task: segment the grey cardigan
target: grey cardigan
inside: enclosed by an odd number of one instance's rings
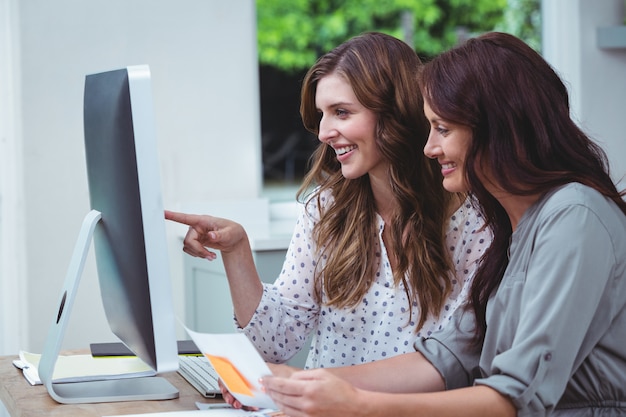
[[[511,398],[520,416],[576,415],[585,416],[626,416],[626,216],[610,201],[588,187],[573,182],[546,195],[525,213],[512,237],[510,248],[510,261],[498,290],[490,298],[487,308],[487,331],[482,350],[471,348],[469,343],[474,330],[474,315],[472,311],[460,311],[452,318],[456,323],[433,335],[416,341],[415,347],[431,361],[445,379],[447,390],[473,384],[486,385]]]

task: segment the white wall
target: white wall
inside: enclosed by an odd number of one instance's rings
[[[567,84],[570,92],[572,113],[583,129],[595,139],[608,152],[613,179],[620,182],[619,188],[626,188],[626,48],[618,49],[601,49],[597,47],[596,31],[598,27],[624,25],[625,7],[623,0],[542,0],[543,24],[543,55],[555,68]]]
[[[22,173],[21,145],[19,128],[20,98],[16,87],[19,83],[19,66],[16,51],[18,42],[17,13],[12,0],[0,0],[0,353],[16,352],[19,348],[19,344],[26,334],[24,326],[27,321],[27,310],[24,302],[17,302],[26,291],[25,276],[26,272],[24,242],[22,231],[24,230]]]
[[[82,109],[84,78],[86,74],[140,64],[149,64],[151,69],[165,207],[177,208],[180,202],[232,198],[253,198],[259,196],[261,183],[260,133],[256,39],[256,16],[254,0],[132,0],[28,0],[0,0],[17,11],[12,15],[19,56],[19,74],[13,80],[21,113],[16,116],[16,124],[22,128],[18,140],[24,150],[22,162],[25,226],[18,231],[25,237],[25,260],[21,276],[1,277],[3,286],[15,279],[25,282],[27,296],[12,301],[14,309],[26,305],[30,313],[25,323],[26,331],[12,347],[41,351],[56,305],[74,243],[83,218],[89,208],[83,144]],[[85,348],[91,342],[111,339],[101,306],[92,254],[82,280],[63,348]],[[181,243],[173,229],[168,228],[175,303],[178,315],[183,316],[183,295]],[[2,219],[2,231],[13,219]],[[11,86],[2,78],[3,90]]]

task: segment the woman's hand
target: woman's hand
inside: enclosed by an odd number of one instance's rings
[[[317,369],[297,372],[293,372],[290,377],[276,376],[267,376],[262,379],[262,383],[266,392],[286,415],[293,417],[334,417],[357,416],[363,408],[363,398],[359,398],[362,392],[343,380],[322,369]]]
[[[165,210],[165,219],[190,226],[184,240],[183,251],[192,256],[212,260],[216,258],[216,254],[206,248],[212,248],[226,253],[234,250],[242,243],[248,244],[246,232],[241,225],[231,220],[204,215],[187,214]]]

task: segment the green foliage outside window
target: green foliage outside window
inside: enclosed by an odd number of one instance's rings
[[[541,9],[540,0],[508,0],[508,4],[503,16],[503,20],[496,25],[495,30],[511,33],[521,38],[529,45],[539,52],[541,52]]]
[[[272,66],[288,72],[300,71],[311,66],[318,57],[351,37],[366,31],[376,30],[390,34],[406,41],[423,57],[432,56],[455,45],[464,34],[470,35],[496,29],[513,33],[525,39],[537,37],[538,32],[539,0],[468,0],[256,0],[258,23],[258,47],[260,64]]]

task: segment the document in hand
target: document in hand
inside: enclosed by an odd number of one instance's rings
[[[239,333],[225,334],[211,334],[194,332],[185,327],[187,332],[201,352],[205,355],[219,376],[222,382],[233,396],[244,405],[266,409],[278,409],[275,404],[268,395],[263,392],[259,379],[264,376],[272,373],[260,355],[244,334]]]

